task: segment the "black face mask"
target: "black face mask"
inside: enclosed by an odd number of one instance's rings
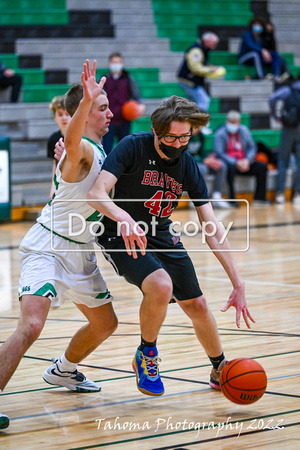
[[[159,146],[160,150],[164,153],[164,155],[171,159],[176,159],[180,157],[187,149],[188,145],[187,144],[179,147],[179,148],[167,145],[160,141]]]

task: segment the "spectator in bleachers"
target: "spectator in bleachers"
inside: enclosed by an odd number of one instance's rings
[[[0,61],[0,89],[5,89],[11,87],[11,100],[10,98],[11,103],[16,103],[19,99],[20,94],[23,80],[21,76],[16,74],[14,70],[8,68],[3,64],[1,60]]]
[[[47,156],[53,160],[52,181],[50,193],[50,197],[51,199],[54,192],[54,185],[53,178],[56,168],[57,164],[57,160],[55,159],[55,155],[54,148],[55,150],[55,145],[59,140],[59,139],[64,137],[67,126],[69,123],[71,118],[64,106],[64,96],[55,96],[52,100],[49,107],[54,119],[58,126],[59,130],[51,134],[48,140],[47,145]]]
[[[217,158],[215,153],[211,152],[205,152],[204,143],[205,140],[203,135],[198,128],[193,128],[193,134],[188,144],[188,150],[196,162],[203,176],[205,177],[210,174],[214,175],[213,185],[212,189],[211,198],[219,201],[213,201],[211,205],[215,208],[226,209],[230,208],[230,203],[223,200],[222,192],[223,192],[226,182],[227,166],[221,160]]]
[[[106,154],[110,153],[113,147],[114,140],[116,137],[118,142],[124,137],[131,133],[131,122],[125,119],[122,114],[122,106],[129,100],[133,99],[140,103],[139,107],[140,109],[139,114],[142,115],[145,110],[145,106],[141,101],[141,95],[137,84],[133,77],[124,69],[124,61],[121,53],[115,52],[110,55],[108,61],[109,72],[105,86],[110,105],[110,109],[114,116],[111,121],[108,133],[103,137],[103,144]]]
[[[238,64],[255,66],[257,74],[259,79],[277,77],[278,79],[281,75],[281,71],[282,63],[281,58],[276,49],[270,48],[270,36],[266,41],[266,24],[263,18],[255,17],[249,22],[249,29],[243,35],[240,49],[238,57]],[[266,75],[266,72],[273,72]],[[272,46],[275,42],[274,39]]]
[[[271,113],[276,120],[282,122],[282,129],[281,140],[278,153],[278,160],[277,165],[278,171],[277,184],[276,203],[281,204],[285,202],[285,189],[286,173],[289,165],[292,152],[295,154],[296,168],[296,175],[295,192],[293,198],[293,203],[296,205],[300,205],[300,73],[295,81],[289,86],[284,86],[277,90],[270,96],[269,103],[270,103]],[[286,120],[282,116],[283,110],[285,110]],[[290,106],[289,107],[286,102],[289,97],[288,102]]]
[[[248,176],[255,176],[256,180],[256,186],[253,204],[261,204],[268,205],[269,203],[266,199],[266,190],[267,164],[255,160],[257,149],[256,145],[251,135],[250,131],[246,126],[241,124],[241,116],[238,111],[232,110],[227,113],[225,124],[219,128],[215,134],[214,145],[214,150],[216,154],[227,166],[227,179],[229,187],[230,199],[236,199],[234,185],[235,175]],[[238,207],[238,201],[233,205]]]
[[[205,88],[205,77],[216,78],[225,74],[226,72],[223,67],[210,65],[208,63],[208,55],[211,50],[215,50],[219,42],[219,38],[215,33],[207,32],[202,35],[202,37],[190,46],[185,53],[183,60],[177,72],[177,77],[180,85],[185,92],[189,100],[195,102],[200,110],[208,111],[210,103],[210,98]]]
[[[277,46],[275,37],[274,32],[274,24],[269,21],[267,21],[265,25],[265,29],[263,35],[264,46],[268,51],[273,52],[277,52]],[[278,55],[279,56],[280,66],[280,76],[277,76],[276,81],[279,83],[281,83],[288,79],[293,78],[293,77],[286,62],[282,56]]]

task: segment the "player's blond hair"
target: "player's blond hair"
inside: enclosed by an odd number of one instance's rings
[[[64,96],[55,96],[51,101],[49,105],[49,108],[53,115],[54,115],[57,110],[60,109],[65,109],[64,102]]]

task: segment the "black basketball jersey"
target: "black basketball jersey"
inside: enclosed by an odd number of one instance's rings
[[[159,225],[164,225],[170,221],[169,217],[177,206],[183,191],[187,191],[196,207],[206,203],[209,198],[206,183],[196,163],[188,152],[184,152],[174,165],[170,165],[158,155],[154,145],[154,134],[142,132],[127,136],[120,142],[107,157],[102,168],[118,178],[115,188],[114,200],[117,205],[126,211],[138,222],[142,221],[150,225],[154,216]],[[105,217],[103,221],[105,228],[105,235],[116,235],[117,226],[115,222]]]

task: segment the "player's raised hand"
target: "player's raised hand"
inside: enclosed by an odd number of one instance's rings
[[[90,62],[88,58],[84,64],[84,70],[82,73],[81,79],[83,87],[84,93],[84,98],[89,101],[92,101],[100,95],[104,85],[106,81],[106,77],[102,77],[99,83],[96,82],[96,60],[94,60],[92,68],[90,68]]]
[[[221,310],[222,312],[226,312],[232,306],[236,308],[236,324],[239,329],[240,325],[241,313],[246,324],[249,329],[251,328],[250,321],[251,320],[254,324],[255,322],[248,309],[247,304],[245,297],[245,295],[244,288],[235,288],[232,292],[226,304]]]

